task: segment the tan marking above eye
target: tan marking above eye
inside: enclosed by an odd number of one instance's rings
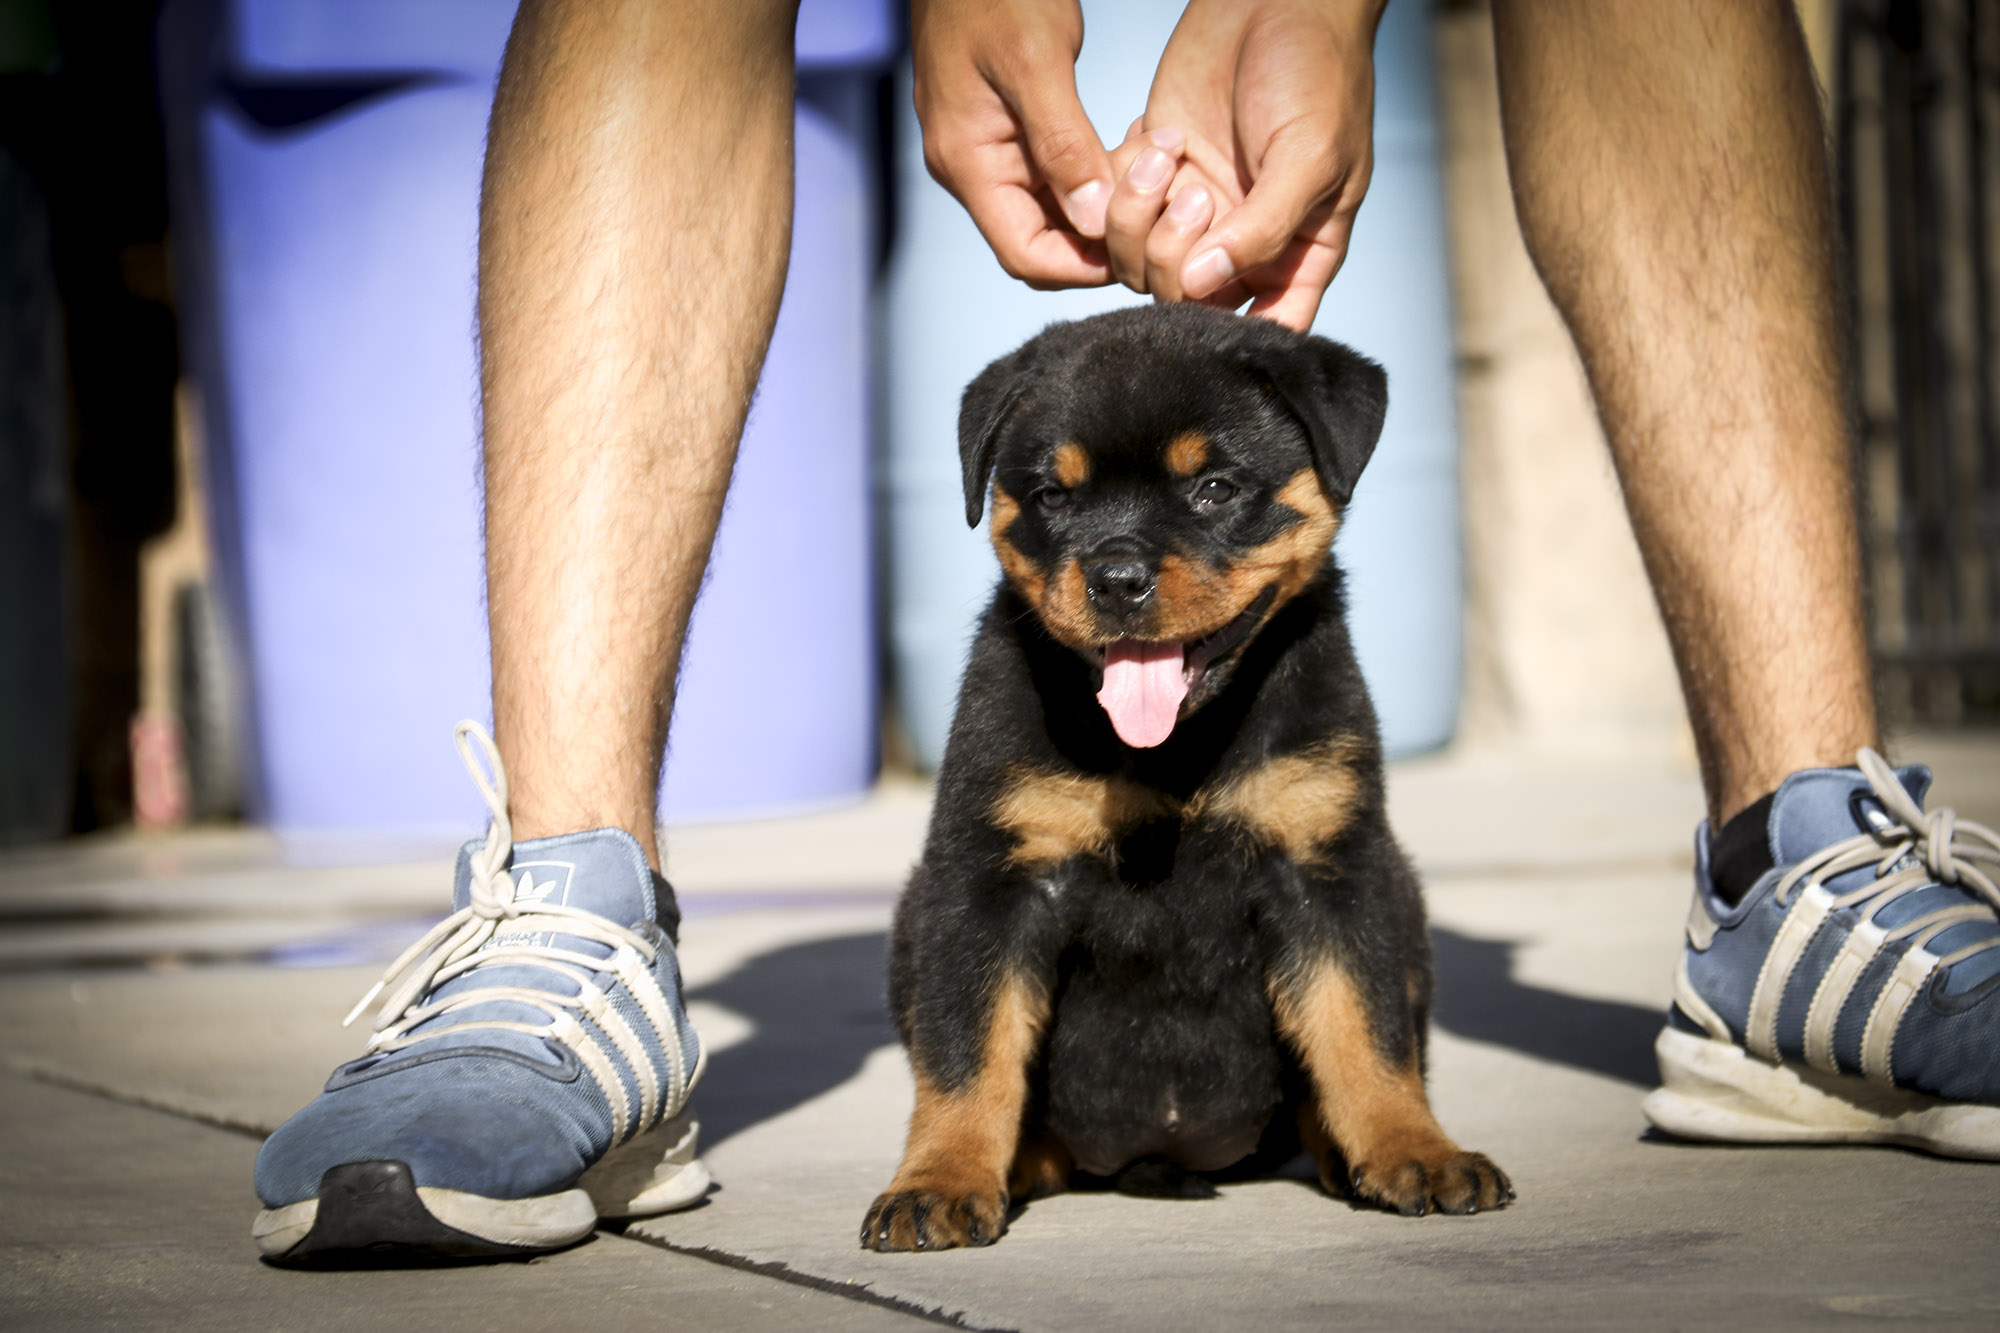
[[[1189,431],[1175,437],[1167,446],[1165,456],[1168,468],[1177,477],[1190,477],[1200,471],[1207,463],[1209,447],[1208,439],[1199,431]]]
[[[1118,777],[1039,771],[1017,772],[994,806],[994,822],[1013,835],[1016,844],[1008,860],[1019,866],[1049,866],[1082,854],[1108,858],[1120,837],[1139,824],[1176,813],[1178,804],[1166,795]]]
[[[1354,766],[1360,745],[1350,737],[1334,737],[1302,750],[1275,757],[1212,788],[1198,792],[1187,810],[1190,818],[1213,817],[1236,823],[1259,839],[1281,848],[1295,862],[1306,866],[1323,860],[1327,846],[1351,824],[1362,785]]]
[[[1073,488],[1087,480],[1090,472],[1089,456],[1082,447],[1072,442],[1066,442],[1057,446],[1052,458],[1056,478],[1060,485],[1066,488]]]

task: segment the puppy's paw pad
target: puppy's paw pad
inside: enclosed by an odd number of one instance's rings
[[[1459,1215],[1498,1209],[1514,1199],[1515,1192],[1507,1176],[1484,1154],[1452,1148],[1406,1160],[1364,1164],[1354,1168],[1349,1179],[1351,1197],[1409,1216],[1421,1216],[1433,1211]]]
[[[876,1199],[866,1215],[859,1239],[863,1248],[880,1252],[907,1252],[991,1245],[1006,1230],[1007,1198],[998,1192],[953,1194],[933,1189],[908,1189],[887,1191]]]

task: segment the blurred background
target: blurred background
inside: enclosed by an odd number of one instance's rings
[[[291,833],[466,834],[483,818],[446,738],[459,716],[486,716],[473,307],[476,199],[485,122],[511,0],[0,0],[0,843],[244,819]],[[996,575],[984,536],[963,526],[954,435],[957,395],[977,369],[1048,323],[1140,299],[1119,291],[1037,295],[1005,278],[961,211],[922,169],[899,6],[876,0],[805,0],[798,34],[797,212],[785,302],[683,668],[661,815],[681,823],[792,813],[858,800],[884,769],[926,771],[939,757],[971,626]],[[1318,327],[1388,365],[1392,404],[1384,437],[1337,544],[1352,577],[1356,638],[1393,753],[1496,750],[1692,759],[1673,673],[1572,348],[1525,258],[1506,185],[1486,7],[1477,0],[1395,0],[1378,38],[1377,172]],[[2000,721],[2000,286],[2000,0],[1799,0],[1826,99],[1853,311],[1867,568],[1883,700],[1892,724],[1950,728]],[[1078,86],[1108,143],[1137,114],[1178,5],[1088,0]],[[803,563],[817,575],[774,606],[769,573]]]

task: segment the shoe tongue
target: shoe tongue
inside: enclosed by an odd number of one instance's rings
[[[514,887],[514,899],[526,912],[542,904],[580,908],[623,926],[656,919],[651,870],[635,839],[619,829],[602,829],[587,832],[515,843],[507,874]],[[483,843],[469,842],[459,852],[454,889],[454,908],[463,908],[470,903],[471,856]]]
[[[1789,866],[1832,844],[1873,830],[1875,819],[1894,823],[1873,793],[1865,776],[1856,768],[1803,770],[1788,777],[1776,793],[1769,822],[1769,837],[1775,866]],[[1914,802],[1921,806],[1931,780],[1929,770],[1918,764],[1896,770],[1897,777]]]
[[[623,926],[654,920],[655,903],[650,868],[636,841],[620,829],[599,830],[515,843],[508,873],[517,903],[530,912],[541,903],[579,908]],[[471,1020],[496,1020],[539,1027],[550,1021],[542,1007],[511,1000],[493,1000],[444,1012],[415,1029],[433,1035],[418,1049],[430,1054],[457,1048],[502,1048],[547,1063],[553,1049],[539,1036],[490,1028],[451,1033],[453,1025]],[[437,987],[426,999],[433,1003],[479,989],[517,987],[568,997],[578,994],[578,983],[562,970],[520,962],[484,962]],[[608,958],[613,950],[603,942],[557,931],[521,932],[517,924],[503,920],[480,952],[524,944],[552,947],[596,958]],[[459,851],[454,888],[454,908],[470,905],[471,856],[484,843],[468,841]]]
[[[1111,719],[1115,731],[1126,744],[1140,749],[1162,744],[1171,734],[1188,687],[1185,679],[1183,646],[1178,642],[1154,643],[1123,639],[1106,647],[1103,684],[1097,698]]]

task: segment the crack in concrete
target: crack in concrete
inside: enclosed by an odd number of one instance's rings
[[[0,1063],[5,1072],[77,1093],[93,1096],[115,1103],[165,1114],[184,1120],[248,1137],[261,1143],[271,1132],[263,1126],[225,1116],[192,1110],[186,1107],[128,1092],[73,1075],[49,1066],[16,1057],[5,1057]]]
[[[986,1333],[1016,1333],[1002,1326],[971,1324],[962,1315],[874,1291],[865,1285],[845,1283],[801,1272],[780,1261],[763,1261],[708,1247],[675,1244],[653,1236],[631,1232],[622,1222],[598,1227],[598,1234],[618,1237],[790,1285],[802,1287],[918,1318],[943,1326]],[[116,1089],[33,1061],[8,1056],[0,1059],[0,1071],[58,1088],[247,1137],[261,1143],[270,1133],[264,1127],[229,1117],[199,1112],[188,1108]]]
[[[905,1299],[878,1292],[866,1285],[823,1278],[793,1268],[781,1261],[760,1261],[709,1247],[681,1245],[645,1233],[633,1233],[621,1228],[609,1233],[679,1254],[700,1259],[733,1269],[888,1309],[944,1326],[986,1333],[1019,1333],[1003,1326],[970,1323],[961,1312],[949,1312],[941,1307],[926,1307]]]

